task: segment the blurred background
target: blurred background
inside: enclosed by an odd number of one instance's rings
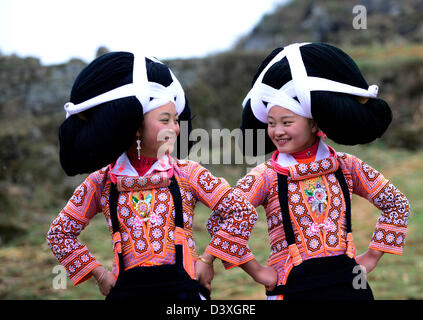
[[[395,118],[382,139],[368,145],[347,147],[328,142],[338,150],[352,153],[383,173],[407,196],[412,206],[404,254],[400,257],[386,254],[368,278],[376,299],[423,299],[423,235],[420,231],[423,226],[423,150],[423,0],[361,0],[221,1],[158,1],[142,4],[135,1],[17,1],[0,0],[1,23],[0,38],[0,299],[103,299],[92,279],[74,288],[69,279],[64,290],[53,287],[58,263],[46,244],[45,235],[50,225],[85,176],[67,177],[59,165],[57,129],[65,117],[63,106],[68,100],[72,84],[78,73],[95,57],[109,51],[140,49],[166,62],[182,83],[194,113],[193,128],[238,128],[242,109],[241,102],[251,86],[251,80],[259,64],[272,49],[294,42],[311,41],[327,42],[340,47],[355,59],[369,84],[379,84],[379,96],[390,104]],[[224,271],[220,263],[216,263],[212,298],[217,299],[265,299],[264,290],[238,268]],[[102,214],[98,214],[82,233],[80,239],[107,268],[112,266],[111,238]],[[379,214],[378,210],[365,200],[353,197],[353,226],[355,241],[360,253],[366,250]],[[249,245],[259,261],[265,263],[269,253],[267,229],[263,208],[258,208],[260,217]],[[202,251],[210,238],[204,228],[210,210],[200,205],[196,208],[195,231],[198,252]],[[225,177],[233,186],[246,172],[246,165],[206,165],[216,175]]]

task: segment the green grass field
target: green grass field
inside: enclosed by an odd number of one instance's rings
[[[0,245],[0,299],[103,299],[93,278],[75,288],[68,279],[65,289],[54,289],[53,284],[57,275],[54,268],[58,263],[45,242],[45,236],[50,224],[67,200],[62,201],[55,200],[50,206],[46,205],[41,210],[39,205],[30,202],[20,205],[18,211],[14,210],[8,218],[23,229],[11,230],[16,236],[12,240]],[[344,151],[354,154],[381,172],[395,184],[410,199],[411,211],[404,255],[400,256],[385,254],[377,267],[368,277],[376,299],[423,299],[423,245],[423,234],[418,231],[423,225],[423,198],[420,194],[423,183],[423,152],[386,149],[379,143],[368,146],[353,147],[335,146],[338,151]],[[221,263],[216,261],[212,299],[265,299],[264,289],[250,278],[239,268],[224,270]],[[111,238],[103,215],[99,213],[82,233],[80,239],[103,264],[110,268],[112,263]],[[352,206],[354,239],[359,253],[367,249],[379,211],[365,200],[354,197]],[[250,240],[250,247],[258,260],[262,263],[266,262],[269,252],[269,245],[264,210],[258,207],[259,219]],[[202,205],[198,205],[195,212],[195,223],[194,232],[198,252],[202,252],[209,241],[209,235],[204,229],[210,210]],[[240,168],[223,167],[211,168],[215,175],[225,176],[232,185],[244,173]],[[37,195],[48,202],[48,190],[39,190]],[[18,195],[15,201],[22,201]]]

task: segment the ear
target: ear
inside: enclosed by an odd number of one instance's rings
[[[370,99],[369,98],[357,96],[354,96],[355,99],[362,104],[368,103],[366,102]]]
[[[316,122],[312,119],[310,119],[311,123],[311,127],[312,133],[316,134],[319,130],[319,129]]]

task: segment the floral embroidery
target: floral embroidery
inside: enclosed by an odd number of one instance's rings
[[[154,225],[160,224],[161,220],[159,216],[157,216],[159,215],[153,212],[153,214],[151,214],[149,218],[150,218],[150,222],[153,226]]]
[[[327,206],[327,202],[328,196],[327,198],[326,190],[321,177],[317,178],[306,182],[307,187],[304,192],[307,196],[307,201],[311,207],[311,211],[321,216],[323,212],[325,212]]]
[[[152,193],[150,192],[134,192],[132,195],[132,200],[134,207],[134,208],[139,215],[141,219],[141,221],[146,221],[150,219],[150,209],[151,205]]]
[[[76,190],[70,200],[76,207],[82,206],[84,202],[85,195],[87,194],[87,186],[83,184],[81,184]]]
[[[221,180],[220,179],[213,176],[212,176],[210,172],[206,170],[205,169],[201,175],[200,175],[198,179],[198,183],[203,190],[208,193],[213,192],[216,186],[221,183]]]
[[[322,228],[326,231],[330,231],[333,232],[336,230],[336,226],[334,222],[328,218],[326,219],[325,219],[323,223],[317,224],[319,223],[310,223],[308,228],[306,232],[311,234],[314,235],[318,234],[320,230],[320,228]]]
[[[238,187],[243,191],[245,192],[249,192],[251,189],[255,181],[255,177],[251,175],[247,175],[238,181],[237,186]]]
[[[178,181],[183,201],[184,225],[190,254],[195,257],[196,253],[192,233],[192,224],[195,204],[198,200],[213,208],[222,208],[219,224],[215,225],[217,233],[221,223],[228,220],[229,213],[236,213],[240,221],[228,221],[225,225],[228,231],[220,232],[213,241],[217,246],[210,246],[215,254],[228,263],[241,264],[252,258],[247,243],[248,238],[257,218],[254,208],[237,193],[232,190],[226,181],[205,173],[201,165],[185,160],[185,166],[175,165],[167,171],[156,171],[148,177],[128,176],[117,176],[116,185],[119,195],[117,203],[117,214],[121,236],[123,259],[126,267],[140,266],[147,262],[156,265],[174,263],[174,206],[172,197],[168,188],[170,181],[170,171]],[[95,172],[76,190],[75,195],[52,224],[47,236],[47,240],[53,252],[66,269],[74,284],[85,281],[89,272],[99,264],[84,245],[78,241],[78,236],[94,215],[102,211],[112,232],[109,203],[108,202],[111,182],[109,175],[112,169],[109,165],[104,171]],[[142,219],[149,218],[148,225]],[[197,180],[201,174],[204,180]],[[116,263],[113,267],[116,276]],[[219,246],[226,240],[223,247]]]

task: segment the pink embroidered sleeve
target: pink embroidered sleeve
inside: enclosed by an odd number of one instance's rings
[[[48,245],[60,263],[66,268],[68,276],[72,281],[75,286],[83,282],[91,277],[91,271],[100,264],[84,245],[78,241],[78,237],[82,230],[88,225],[90,220],[101,210],[100,201],[100,195],[104,185],[99,181],[100,175],[98,171],[89,176],[75,191],[73,195],[57,217],[52,223],[46,237]]]
[[[234,189],[233,193],[242,198],[248,203],[250,203],[254,208],[264,203],[267,193],[266,189],[268,186],[266,180],[264,179],[261,171],[257,169],[253,169],[249,174],[240,179]],[[213,211],[212,212],[207,222],[207,229],[210,235],[214,237],[221,227],[225,228],[225,223],[222,217],[222,212],[218,209]],[[257,218],[257,212],[249,223],[252,227],[249,230],[248,239],[258,217]],[[234,267],[235,265],[227,261],[223,261],[223,266],[227,269]]]
[[[375,230],[370,243],[369,248],[383,251],[389,253],[401,255],[403,251],[408,223],[409,213],[409,203],[405,195],[380,173],[359,159],[347,154],[345,162],[350,169],[353,186],[353,193],[365,198],[375,205],[381,211],[381,215],[378,219]]]
[[[205,168],[197,164],[192,171],[189,181],[195,197],[219,215],[209,218],[218,221],[210,242],[206,249],[207,252],[229,263],[233,266],[244,264],[254,258],[248,246],[248,241],[252,230],[257,219],[257,214],[255,208],[244,198],[240,192],[233,190],[225,179],[215,177]]]
[[[266,201],[271,185],[269,176],[266,173],[266,169],[265,164],[263,164],[253,169],[246,175],[242,178],[238,180],[235,189],[239,190],[248,201],[255,207],[262,205]]]

